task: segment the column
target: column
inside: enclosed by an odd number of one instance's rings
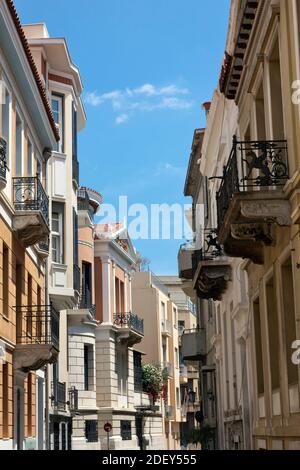
[[[110,323],[112,322],[111,311],[111,285],[110,281],[111,273],[110,267],[111,269],[111,261],[109,257],[106,257],[101,259],[102,263],[102,286],[103,300],[102,298],[103,306],[103,322],[106,323]]]

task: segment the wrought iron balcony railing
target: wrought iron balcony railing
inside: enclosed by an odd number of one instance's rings
[[[73,267],[73,287],[75,291],[80,292],[80,269],[78,265],[74,264]]]
[[[77,191],[78,211],[87,211],[89,215],[91,220],[93,221],[94,217],[94,210],[92,206],[91,207],[90,199],[88,193],[85,188],[79,188],[78,193]]]
[[[136,332],[142,335],[144,335],[144,320],[140,318],[135,314],[131,313],[115,313],[114,316],[114,324],[121,327],[127,327]]]
[[[16,335],[17,339],[17,344],[28,345],[40,344],[51,345],[59,351],[59,315],[52,305],[36,306],[38,305],[30,305],[26,306],[19,306],[15,307],[16,311],[17,319]]]
[[[65,411],[67,402],[66,397],[66,383],[64,383],[57,381],[53,381],[51,385],[52,391],[51,402],[52,400],[52,406],[55,408],[59,411]]]
[[[40,211],[47,225],[49,225],[49,201],[44,189],[38,176],[34,177],[13,177],[13,201],[15,210],[20,211]]]
[[[218,242],[217,229],[206,228],[202,232],[202,248],[199,250],[197,250],[197,261],[203,261],[212,260],[220,257],[224,255],[223,249],[220,243]]]
[[[231,200],[234,194],[246,191],[253,191],[261,189],[267,189],[272,190],[282,188],[289,178],[288,167],[288,163],[287,140],[278,141],[238,141],[234,135],[233,141],[233,145],[229,160],[223,171],[222,182],[217,195],[218,226],[222,224]]]
[[[6,180],[6,172],[7,168],[6,157],[6,151],[7,145],[5,139],[1,138],[0,139],[0,178],[3,178],[1,179]]]

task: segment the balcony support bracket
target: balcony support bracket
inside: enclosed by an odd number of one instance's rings
[[[198,276],[196,285],[197,289],[198,297],[204,299],[212,299],[218,301],[222,299],[222,294],[226,291],[228,283],[231,278],[231,269],[230,265],[220,265],[216,264],[214,265],[202,265],[200,268],[199,276]]]
[[[24,211],[25,213],[20,214],[16,214],[13,219],[13,229],[18,235],[19,240],[21,241],[24,247],[28,247],[45,240],[49,237],[49,229],[42,216],[38,211],[29,213]]]
[[[30,371],[37,370],[41,368],[45,365],[56,361],[58,356],[58,352],[52,345],[36,344],[29,344],[27,345],[16,345],[14,352],[14,368],[22,371],[26,373]]]

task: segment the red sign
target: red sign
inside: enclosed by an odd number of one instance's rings
[[[104,431],[108,433],[111,432],[112,428],[112,427],[111,423],[107,422],[108,423],[105,423],[104,427]]]

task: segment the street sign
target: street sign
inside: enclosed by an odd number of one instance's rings
[[[111,432],[112,428],[112,427],[111,423],[108,422],[104,424],[104,431],[108,433]]]

